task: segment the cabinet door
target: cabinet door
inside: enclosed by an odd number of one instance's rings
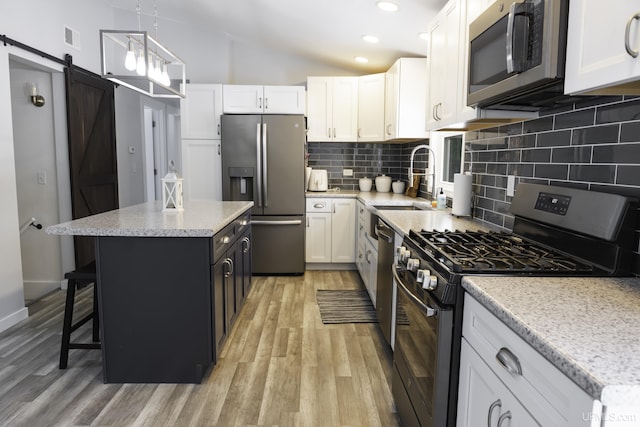
[[[304,86],[264,86],[264,100],[263,105],[265,114],[304,114],[306,106],[305,91]]]
[[[228,263],[225,263],[225,257],[223,257],[212,266],[212,306],[213,310],[212,315],[212,326],[214,338],[213,359],[215,363],[218,359],[222,348],[227,336],[228,326],[226,320],[227,316],[226,311],[226,300],[225,275],[229,267]]]
[[[200,199],[222,201],[222,175],[221,152],[221,145],[219,140],[200,140],[182,139],[182,175],[184,179],[183,190],[185,200],[195,200]]]
[[[385,73],[359,76],[358,87],[358,141],[366,142],[369,141],[384,141],[385,96]]]
[[[241,305],[241,295],[237,296],[238,287],[237,282],[240,277],[238,274],[238,258],[241,251],[239,242],[238,241],[227,251],[225,261],[231,265],[224,272],[225,294],[227,331],[231,331],[232,326],[236,318]]]
[[[307,213],[306,218],[307,223],[305,243],[305,261],[309,263],[327,263],[331,262],[331,257],[332,235],[331,231],[332,227],[332,213]]]
[[[331,262],[355,262],[356,238],[356,208],[355,210],[356,203],[355,199],[333,199],[333,209],[331,229]]]
[[[181,113],[181,130],[182,138],[191,139],[220,139],[220,115],[222,111],[222,85],[216,84],[187,84],[185,88],[186,98],[180,99]]]
[[[377,286],[377,250],[370,241],[366,239],[365,244],[365,264],[364,268],[368,270],[367,276],[368,282],[365,284],[374,307],[376,306]]]
[[[486,424],[490,426],[537,426],[541,424],[536,421],[496,376],[477,353],[473,349],[463,337],[461,349],[460,374],[458,402],[457,427],[475,427],[480,424],[485,425],[484,420],[487,420]]]
[[[396,61],[387,71],[385,74],[385,128],[384,130],[385,140],[395,139],[397,130],[399,91],[399,85],[400,61]]]
[[[428,31],[430,36],[428,60],[429,101],[427,111],[427,127],[431,130],[441,127],[445,124],[455,120],[457,105],[459,81],[458,67],[460,42],[460,25],[461,9],[460,0],[450,0],[433,21]]]
[[[396,125],[394,138],[428,138],[429,134],[426,130],[426,106],[428,93],[427,68],[427,63],[426,58],[401,58],[397,61],[399,64],[399,73],[396,84]]]
[[[251,255],[252,239],[251,230],[247,230],[240,238],[240,253],[237,258],[238,264],[236,268],[236,273],[240,277],[242,301],[247,297],[251,287],[252,274]]]
[[[330,141],[332,138],[332,131],[331,106],[333,97],[332,88],[332,77],[308,77],[307,82],[307,122],[308,130],[307,137],[308,141]]]
[[[640,56],[634,58],[626,51],[625,42],[631,50],[640,51],[640,20],[632,19],[640,10],[640,5],[638,1],[601,2],[584,0],[571,0],[569,7],[569,16],[566,61],[565,93],[578,93],[608,86],[637,80],[640,76]],[[596,31],[595,28],[602,28],[604,22],[604,31]],[[628,38],[625,31],[629,25]],[[630,92],[620,91],[621,94]]]
[[[223,112],[226,114],[231,113],[254,114],[263,112],[264,97],[263,90],[263,86],[259,85],[223,85]]]
[[[332,140],[342,142],[357,142],[358,114],[358,77],[334,77],[333,80],[332,90],[333,94],[332,99]]]

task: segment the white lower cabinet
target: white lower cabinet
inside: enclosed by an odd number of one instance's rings
[[[504,427],[509,426],[538,426],[571,427],[601,425],[592,423],[598,412],[597,402],[471,296],[465,294],[458,406],[457,427],[483,425]]]
[[[305,262],[310,263],[354,263],[356,249],[356,220],[355,199],[347,198],[307,198],[306,203],[306,227]]]

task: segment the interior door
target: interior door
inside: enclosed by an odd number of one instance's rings
[[[115,125],[114,85],[107,80],[76,68],[65,68],[67,104],[67,115],[72,211],[73,220],[118,208],[118,193]],[[74,240],[76,266],[85,265],[95,259],[94,237],[76,236]]]

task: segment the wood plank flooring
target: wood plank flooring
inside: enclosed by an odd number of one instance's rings
[[[101,353],[96,350],[71,350],[68,370],[58,370],[58,363],[64,296],[62,291],[51,294],[30,306],[30,318],[0,334],[0,426],[365,426],[398,426],[399,422],[390,391],[392,355],[376,324],[354,324],[322,325],[315,297],[315,289],[360,289],[363,285],[355,271],[308,271],[303,277],[254,277],[252,289],[223,350],[220,361],[200,385],[148,384],[103,384]],[[87,288],[79,292],[78,312],[88,309],[92,290]],[[90,340],[90,323],[75,333],[83,339]]]

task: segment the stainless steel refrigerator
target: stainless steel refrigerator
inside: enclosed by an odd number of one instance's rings
[[[222,191],[224,200],[236,201],[241,200],[255,202],[252,211],[252,274],[304,274],[304,213],[305,208],[304,191],[304,165],[305,123],[303,115],[222,115],[221,120]]]

